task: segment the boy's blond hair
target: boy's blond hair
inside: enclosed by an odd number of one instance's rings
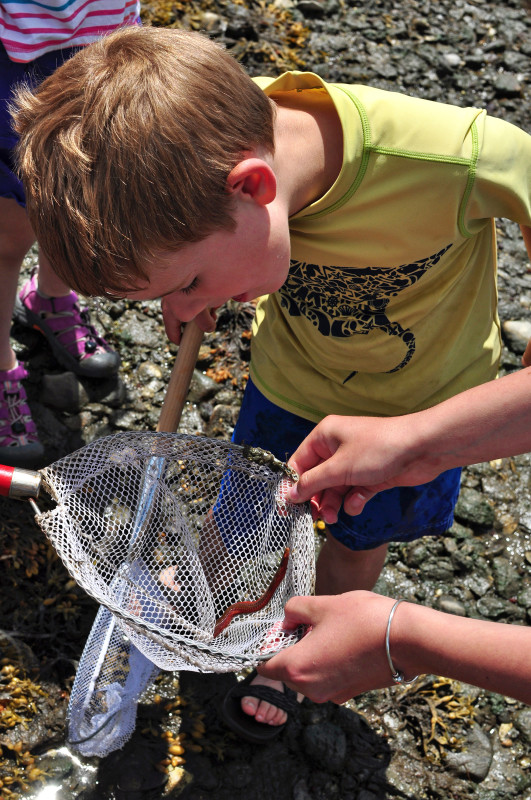
[[[226,190],[226,176],[248,150],[261,147],[273,153],[273,105],[233,58],[219,46],[201,34],[166,29],[136,26],[123,28],[86,47],[57,70],[33,92],[21,87],[12,110],[19,136],[18,165],[26,189],[28,215],[40,245],[64,282],[86,295],[121,294],[146,283],[146,266],[157,250],[177,250],[183,243],[199,241],[218,229],[232,229],[231,200]]]

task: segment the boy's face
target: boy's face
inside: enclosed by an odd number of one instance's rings
[[[287,215],[276,208],[274,203],[264,207],[249,203],[240,205],[235,215],[236,227],[234,231],[216,231],[202,241],[184,245],[175,252],[161,252],[156,261],[148,265],[149,283],[140,289],[126,292],[126,296],[132,299],[161,299],[167,334],[174,341],[179,341],[180,323],[195,319],[202,330],[212,330],[213,320],[210,310],[215,309],[231,298],[244,302],[275,291],[285,282],[289,267],[290,248]]]

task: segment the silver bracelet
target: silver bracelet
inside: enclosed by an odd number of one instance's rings
[[[393,681],[398,684],[411,685],[418,679],[418,675],[409,680],[406,680],[403,674],[399,671],[395,669],[390,652],[390,632],[392,620],[397,607],[403,600],[399,599],[394,604],[390,612],[387,625],[385,641],[386,653]]]

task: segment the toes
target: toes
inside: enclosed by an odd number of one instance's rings
[[[283,710],[271,704],[261,700],[256,713],[255,718],[258,722],[275,726],[286,722],[287,716]]]
[[[242,710],[247,714],[255,717],[256,721],[262,723],[276,726],[284,724],[287,720],[287,715],[285,711],[265,701],[260,701],[256,698],[248,696],[242,698]]]
[[[282,725],[287,722],[287,715],[285,711],[272,706],[274,713],[267,721],[269,725],[276,726]]]
[[[255,716],[257,712],[260,702],[257,698],[251,696],[247,696],[242,698],[241,704],[243,712],[251,716]]]
[[[250,696],[246,696],[242,698],[241,705],[243,712],[254,717],[257,722],[274,726],[283,725],[287,720],[287,713],[282,709],[266,701]],[[253,681],[253,685],[265,685],[273,688],[280,692],[284,690],[281,682],[258,676]]]

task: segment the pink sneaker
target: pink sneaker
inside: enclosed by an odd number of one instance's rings
[[[22,325],[36,329],[45,336],[57,361],[65,368],[81,376],[101,378],[116,374],[120,364],[120,357],[97,332],[91,323],[87,309],[80,309],[76,293],[72,291],[67,297],[45,298],[38,293],[36,272],[24,285],[16,301],[14,312],[14,319]]]
[[[0,460],[8,466],[25,467],[33,467],[41,460],[44,454],[44,448],[38,440],[36,427],[32,419],[30,410],[27,404],[27,396],[21,381],[28,376],[23,364],[19,362],[16,367],[10,370],[0,371]]]

